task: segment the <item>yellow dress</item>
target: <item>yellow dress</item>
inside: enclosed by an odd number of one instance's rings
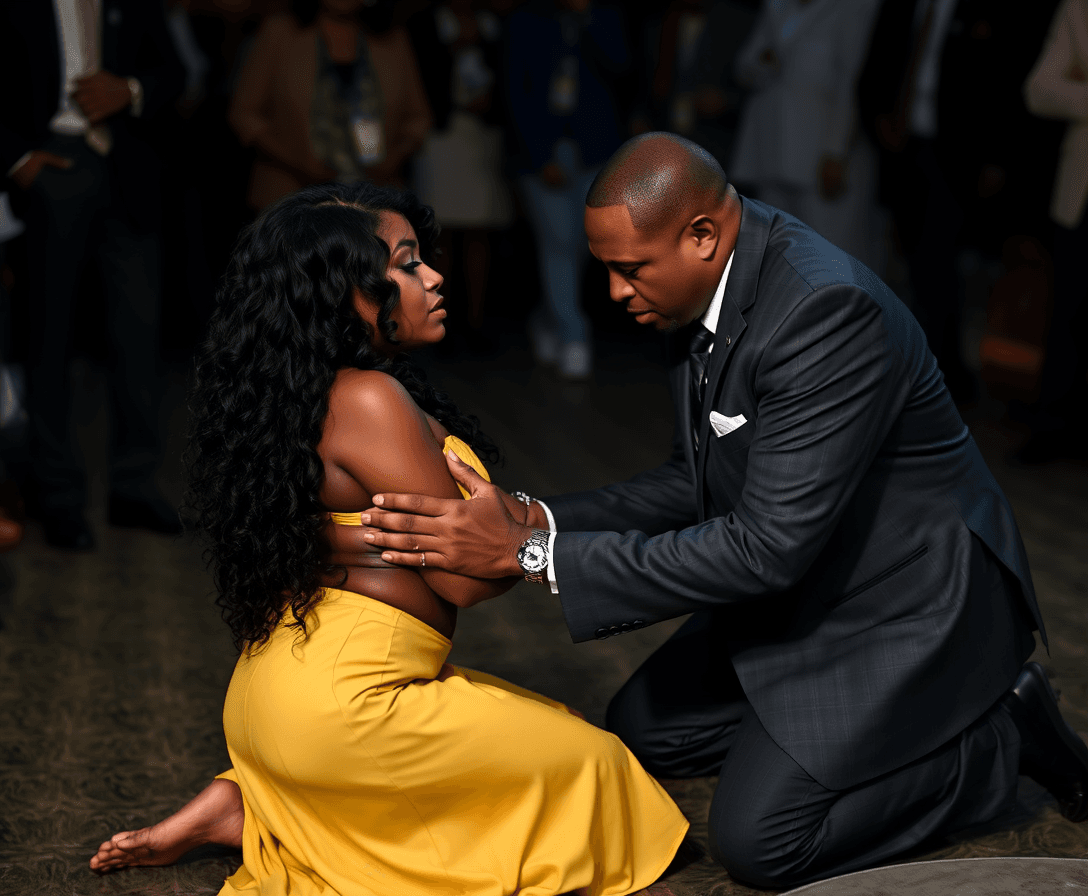
[[[233,768],[222,776],[239,784],[245,807],[242,867],[226,882],[219,896],[362,896],[446,896],[541,896],[579,891],[596,896],[629,894],[654,882],[668,866],[689,825],[668,795],[616,737],[577,718],[560,704],[486,674],[444,664],[452,642],[410,614],[365,596],[329,588],[308,616],[309,638],[300,642],[297,631],[280,624],[262,649],[240,656],[225,701],[224,726]],[[451,436],[445,445],[486,475],[469,446]]]

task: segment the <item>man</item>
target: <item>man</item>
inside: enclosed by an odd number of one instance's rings
[[[663,465],[620,484],[519,506],[451,460],[454,476],[472,489],[473,501],[378,494],[366,521],[387,531],[333,531],[333,562],[358,562],[367,545],[385,548],[383,560],[486,576],[524,574],[557,590],[573,640],[604,638],[687,613],[695,613],[628,681],[609,706],[607,721],[651,772],[664,776],[720,775],[709,818],[710,847],[733,876],[758,886],[788,887],[882,862],[934,835],[992,819],[1013,804],[1019,767],[1049,786],[1070,819],[1088,818],[1088,749],[1062,721],[1042,668],[1028,663],[1036,627],[1046,642],[1023,547],[1010,509],[953,404],[918,324],[878,277],[794,218],[736,194],[709,153],[675,135],[651,134],[629,141],[608,162],[588,194],[585,222],[591,250],[609,269],[611,296],[642,322],[670,334],[675,352],[670,375],[677,410],[673,454]]]
[[[30,426],[35,480],[31,498],[49,544],[74,551],[93,547],[93,537],[84,514],[87,482],[71,433],[71,400],[68,378],[80,275],[93,257],[101,268],[109,343],[106,372],[111,416],[108,519],[111,523],[168,532],[181,531],[177,518],[152,485],[159,458],[158,399],[155,388],[161,275],[159,163],[148,141],[148,119],[179,96],[185,76],[172,47],[160,4],[126,0],[58,0],[28,3],[3,0],[0,4],[0,75],[7,87],[0,111],[0,174],[8,177],[14,206],[27,225],[29,331],[23,339],[28,357]]]
[[[909,0],[881,4],[857,90],[859,120],[880,152],[880,197],[891,213],[909,269],[915,311],[954,397],[962,403],[977,398],[977,385],[962,356],[964,287],[957,260],[960,250],[970,246],[988,256],[999,256],[1005,238],[1015,234],[1038,234],[1045,214],[1045,172],[1053,169],[1059,134],[1028,115],[1020,90],[1047,31],[1056,0],[1026,4],[972,0]]]

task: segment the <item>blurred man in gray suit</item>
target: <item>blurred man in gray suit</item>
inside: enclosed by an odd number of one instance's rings
[[[607,721],[651,772],[664,777],[720,775],[708,822],[711,847],[732,876],[760,886],[789,887],[885,861],[935,835],[994,819],[1013,806],[1019,770],[1040,779],[1074,821],[1088,817],[1088,749],[1062,720],[1042,667],[1025,661],[1044,632],[1023,547],[1011,509],[958,413],[916,320],[873,273],[793,217],[737,195],[710,154],[673,134],[650,134],[628,141],[606,165],[588,194],[585,222],[591,250],[609,269],[611,296],[642,322],[670,334],[676,416],[673,454],[664,464],[623,483],[537,502],[506,495],[451,459],[451,470],[475,495],[471,502],[391,495],[377,496],[368,520],[381,530],[333,531],[333,561],[359,562],[365,545],[384,547],[383,560],[491,577],[521,573],[557,592],[573,640],[604,638],[692,612],[693,616],[628,681],[609,706]]]

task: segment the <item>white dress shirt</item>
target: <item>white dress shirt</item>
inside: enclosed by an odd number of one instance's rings
[[[100,39],[95,41],[93,46],[84,46],[84,36],[88,31],[100,36],[100,21],[87,28],[78,19],[84,4],[75,0],[53,0],[58,36],[58,47],[61,59],[61,72],[60,95],[57,111],[49,123],[50,132],[67,135],[82,135],[88,130],[89,121],[71,95],[76,88],[78,79],[95,72],[100,68]],[[96,17],[100,17],[100,3],[96,0],[90,0],[89,6],[93,7]]]
[[[707,310],[701,318],[701,324],[715,334],[719,319],[727,283],[734,255],[732,251]],[[557,530],[553,514],[550,509],[544,501],[538,500],[546,515],[550,533],[547,545],[547,575],[552,594],[559,594],[557,578],[554,561],[554,546]],[[708,351],[714,350],[712,342]]]

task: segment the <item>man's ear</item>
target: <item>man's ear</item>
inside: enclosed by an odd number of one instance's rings
[[[692,241],[697,255],[704,260],[710,260],[714,255],[721,236],[721,230],[717,221],[713,217],[701,213],[693,218],[688,224],[686,236]]]

